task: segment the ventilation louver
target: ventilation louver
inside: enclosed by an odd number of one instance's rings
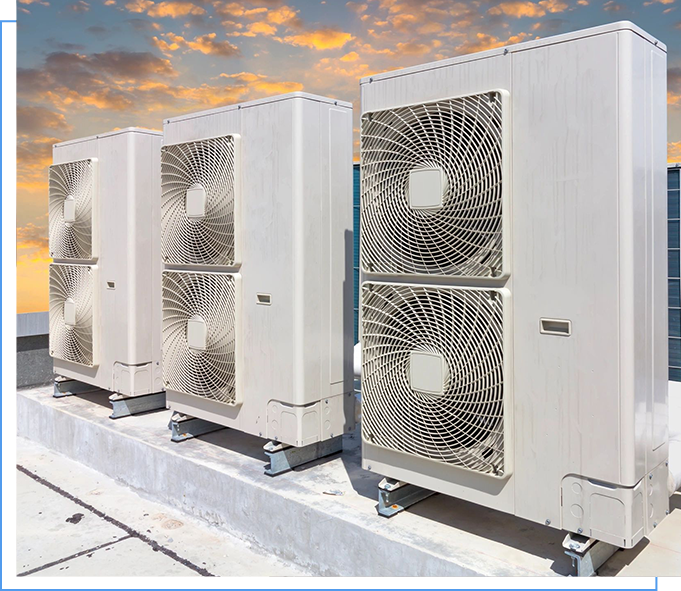
[[[93,247],[93,235],[97,225],[93,217],[96,210],[95,203],[97,188],[96,175],[97,159],[87,159],[78,161],[50,166],[49,171],[49,248],[51,257],[57,259],[77,259],[88,260],[97,257]]]
[[[239,136],[229,135],[221,137],[166,146],[162,150],[162,252],[165,263],[171,264],[231,266],[239,263],[238,252],[239,154]]]
[[[482,277],[499,277],[502,273],[502,234],[503,104],[505,97],[501,91],[481,94],[370,113],[363,116],[361,129],[362,191],[361,218],[362,229],[362,265],[369,272],[403,275],[413,274]]]
[[[49,268],[49,347],[51,356],[63,360],[91,367],[96,365],[95,300],[95,281],[96,267],[85,265],[51,264]]]
[[[211,399],[228,404],[238,404],[237,391],[238,301],[239,278],[238,274],[178,271],[164,271],[163,276],[163,370],[166,389]]]
[[[495,289],[429,287],[373,283],[362,286],[362,341],[363,345],[362,374],[362,420],[363,438],[376,445],[479,472],[501,476],[505,470],[504,440],[504,404],[503,295]]]

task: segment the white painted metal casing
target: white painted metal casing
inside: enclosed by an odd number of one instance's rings
[[[230,135],[238,136],[240,189],[235,209],[235,242],[238,254],[232,267],[166,264],[164,269],[214,273],[238,273],[237,314],[240,318],[236,341],[236,402],[232,404],[167,388],[167,401],[172,410],[298,447],[337,436],[354,429],[354,399],[352,375],[353,322],[352,317],[352,106],[347,102],[296,92],[164,120],[164,146]]]
[[[160,148],[163,135],[159,132],[136,128],[127,128],[90,137],[66,141],[55,145],[53,151],[53,164],[57,165],[87,159],[96,159],[97,170],[93,219],[99,227],[93,228],[93,252],[98,255],[89,260],[55,259],[55,264],[90,266],[94,273],[94,326],[96,363],[91,367],[54,358],[54,373],[129,396],[162,391],[160,326],[161,322],[160,295]]]
[[[363,468],[555,527],[594,536],[622,547],[632,547],[664,517],[669,502],[662,483],[668,452],[667,404],[666,165],[666,47],[631,23],[623,22],[376,75],[361,80],[361,114],[449,98],[500,90],[508,92],[510,114],[503,125],[509,166],[505,177],[509,206],[504,209],[504,229],[509,276],[482,279],[380,275],[362,267],[363,282],[429,283],[504,287],[510,292],[511,320],[504,330],[504,355],[513,365],[505,375],[505,395],[512,396],[512,413],[504,418],[514,444],[507,451],[514,468],[501,479],[385,448],[363,439]],[[591,507],[598,503],[599,523],[590,521]]]

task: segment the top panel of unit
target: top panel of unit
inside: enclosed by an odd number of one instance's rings
[[[662,50],[667,51],[666,45],[655,38],[630,21],[617,22],[573,32],[525,42],[507,46],[428,63],[365,77],[360,80],[360,85],[415,73],[454,65],[475,60],[479,60],[504,54],[506,52],[513,53],[551,45],[558,44],[589,37],[625,31],[631,31]]]
[[[208,110],[191,113],[164,120],[165,124],[183,121],[238,109],[242,109],[277,102],[295,99],[304,99],[316,102],[320,102],[351,109],[353,103],[303,92],[293,92],[289,93],[241,103],[236,103]]]
[[[53,147],[57,148],[94,140],[124,134],[133,133],[157,136],[161,136],[164,134],[160,131],[134,127],[129,127],[127,128],[121,129],[90,136],[69,140],[55,144]]]

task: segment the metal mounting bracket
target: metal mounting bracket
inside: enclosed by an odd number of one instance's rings
[[[265,469],[265,475],[274,476],[286,472],[296,467],[327,456],[342,451],[342,436],[336,436],[321,442],[317,442],[303,447],[295,447],[283,444],[273,441],[268,442],[263,448],[269,459],[269,464]]]
[[[100,389],[90,384],[89,384],[72,379],[60,376],[57,376],[54,381],[54,390],[53,397],[58,398],[76,395],[82,393],[96,391]]]
[[[181,442],[207,433],[226,428],[221,425],[198,418],[192,417],[178,413],[174,413],[171,417],[168,427],[171,431],[171,442]]]
[[[575,575],[579,577],[585,577],[596,576],[598,569],[620,549],[617,546],[582,535],[572,533],[568,533],[562,544],[565,549],[565,554],[570,556]]]
[[[436,493],[431,490],[390,478],[385,478],[378,484],[378,514],[387,517],[391,517],[420,501],[425,499]]]
[[[111,402],[113,411],[109,418],[115,419],[138,414],[155,410],[166,409],[166,396],[164,391],[156,393],[127,397],[117,393],[110,395],[108,400]]]

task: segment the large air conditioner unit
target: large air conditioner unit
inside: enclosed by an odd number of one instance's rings
[[[161,364],[160,249],[160,148],[163,134],[143,129],[130,128],[56,144],[53,150],[53,164],[49,170],[49,252],[54,261],[49,270],[49,347],[58,379],[55,385],[55,396],[72,394],[95,388],[111,391],[115,417],[130,414],[141,404],[144,410],[164,405]]]
[[[162,159],[163,354],[164,380],[169,407],[180,417],[228,427],[271,440],[269,452],[305,447],[308,459],[340,450],[342,434],[354,429],[354,400],[352,370],[352,116],[351,104],[302,93],[292,93],[165,120]],[[180,439],[207,426],[174,434]]]
[[[630,23],[619,23],[372,76],[361,80],[361,261],[363,277],[361,301],[363,467],[391,478],[383,493],[409,483],[621,547],[630,548],[664,519],[669,506],[667,487],[667,328],[665,164],[666,158],[666,51],[664,45]]]

